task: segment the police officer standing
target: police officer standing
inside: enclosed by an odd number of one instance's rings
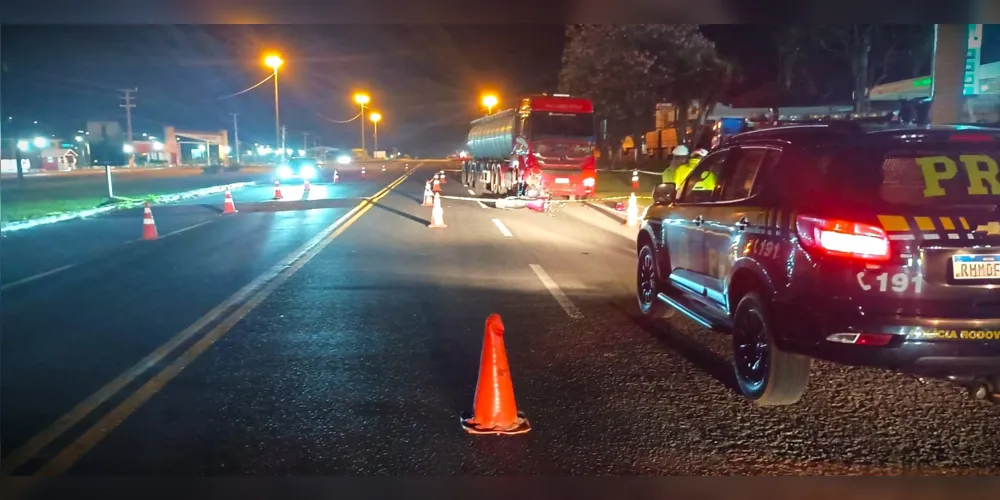
[[[668,167],[663,172],[661,178],[661,183],[674,183],[678,185],[677,177],[678,169],[687,163],[688,159],[689,151],[687,147],[683,145],[677,145],[672,151]]]
[[[685,164],[678,166],[675,176],[676,181],[675,182],[678,187],[680,186],[691,172],[707,154],[707,151],[703,149],[696,149],[691,155],[689,160]]]

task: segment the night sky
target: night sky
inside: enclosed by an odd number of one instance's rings
[[[438,155],[462,146],[468,122],[482,113],[478,98],[487,89],[501,95],[501,107],[511,106],[515,95],[556,90],[564,33],[563,25],[453,26],[403,25],[285,26],[136,26],[4,27],[0,34],[2,69],[0,95],[4,124],[28,135],[36,133],[71,135],[89,120],[117,120],[125,126],[119,88],[138,87],[133,118],[135,134],[161,135],[164,123],[191,130],[232,129],[231,111],[239,113],[240,142],[274,143],[273,87],[271,81],[237,97],[219,99],[256,84],[271,72],[260,61],[267,50],[280,51],[286,62],[279,72],[282,122],[287,126],[289,147],[301,147],[304,131],[331,147],[357,147],[360,133],[358,121],[344,125],[330,121],[351,119],[359,110],[350,98],[354,90],[365,89],[373,96],[372,108],[384,115],[379,125],[379,149],[398,147],[401,151],[424,155]],[[738,60],[746,76],[741,88],[749,88],[773,77],[774,65],[766,34],[752,26],[705,26],[702,31],[716,42],[721,53]]]

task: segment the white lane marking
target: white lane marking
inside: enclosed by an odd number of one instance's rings
[[[468,192],[470,195],[475,196],[476,194],[474,190],[470,189],[469,188]]]
[[[492,221],[497,227],[500,231],[505,237],[512,237],[513,235],[509,230],[503,223],[503,222],[498,219],[492,219]]]
[[[484,209],[488,209],[487,205],[486,205],[482,202],[477,200],[476,203]]]
[[[581,319],[583,316],[580,311],[565,294],[558,285],[551,278],[541,266],[536,264],[530,264],[529,266],[543,284],[571,319]]]
[[[0,291],[5,290],[44,278],[77,266],[81,263],[73,263],[54,269],[28,277],[0,286]],[[179,234],[214,221],[208,220],[159,236],[157,239],[161,240],[165,238]],[[130,240],[121,245],[127,245],[144,240],[140,239]]]
[[[74,267],[78,264],[70,264],[58,268],[31,276],[3,285],[0,290],[5,290],[43,278]]]
[[[213,222],[213,220],[207,220],[178,230],[162,235],[157,239],[162,239],[182,233],[209,223]]]

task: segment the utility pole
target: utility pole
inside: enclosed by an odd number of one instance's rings
[[[286,147],[286,126],[282,125],[281,128],[281,136],[280,141],[281,155],[281,159],[283,163],[285,159],[286,150],[285,145]]]
[[[119,91],[123,93],[122,99],[124,99],[124,104],[120,104],[120,107],[125,108],[127,120],[127,143],[131,148],[133,140],[132,128],[131,111],[136,105],[132,102],[132,94],[138,91],[136,87],[131,89],[119,89]],[[129,165],[130,167],[134,166],[134,150],[130,152],[129,161]]]
[[[303,145],[304,143],[303,149],[308,151],[309,147],[309,141],[308,143],[309,132],[303,132]]]
[[[234,137],[235,141],[236,153],[237,164],[241,164],[240,155],[240,145],[238,131],[238,120],[237,118],[239,113],[229,113],[232,115],[234,124]]]

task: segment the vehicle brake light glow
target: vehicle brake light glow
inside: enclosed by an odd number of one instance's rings
[[[821,250],[828,254],[877,261],[884,261],[889,259],[890,255],[889,251],[890,243],[886,234],[882,228],[868,224],[839,220],[831,220],[803,215],[799,215],[796,220],[796,231],[803,246],[810,249]]]
[[[880,333],[835,333],[827,337],[827,341],[838,343],[857,345],[884,346],[890,343],[895,335]]]
[[[584,187],[593,187],[595,184],[595,179],[589,177],[584,179],[582,183]]]

